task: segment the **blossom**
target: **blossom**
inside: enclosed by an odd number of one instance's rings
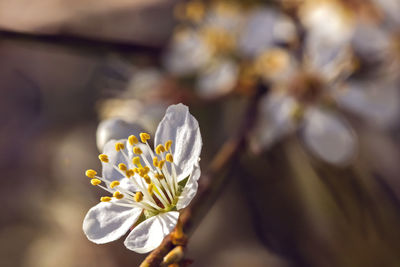
[[[139,137],[132,135],[125,139],[109,141],[104,147],[103,154],[98,155],[102,165],[102,178],[93,170],[87,170],[86,175],[91,179],[91,183],[113,195],[102,197],[100,202],[89,210],[83,222],[83,230],[90,241],[99,244],[107,243],[118,239],[131,229],[124,243],[127,248],[139,253],[146,253],[158,247],[165,236],[169,234],[176,225],[180,210],[186,207],[195,195],[198,187],[197,181],[200,176],[199,158],[202,145],[202,140],[197,120],[189,112],[188,107],[182,104],[169,106],[164,117],[158,126],[155,136],[155,150],[151,149],[148,142],[150,135],[142,132]]]

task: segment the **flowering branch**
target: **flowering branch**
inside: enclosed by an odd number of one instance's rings
[[[268,88],[260,83],[256,92],[249,102],[240,127],[237,134],[225,143],[212,161],[208,170],[199,180],[199,188],[197,196],[189,207],[186,208],[180,215],[177,228],[182,227],[183,232],[187,233],[192,231],[197,222],[202,216],[206,207],[210,206],[222,188],[225,181],[230,177],[226,171],[230,169],[238,159],[238,157],[247,145],[247,137],[249,132],[253,126],[257,116],[257,112],[258,102],[262,95],[266,93]],[[164,239],[160,246],[147,256],[139,267],[151,267],[160,266],[165,256],[178,245],[185,245],[183,244],[177,244],[174,235],[177,229]]]

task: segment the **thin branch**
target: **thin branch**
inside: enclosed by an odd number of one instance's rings
[[[237,135],[226,142],[214,158],[207,172],[199,180],[199,189],[196,197],[190,206],[185,209],[180,215],[178,224],[181,224],[185,233],[190,232],[199,220],[204,216],[197,216],[205,208],[209,209],[210,205],[212,205],[209,200],[214,198],[222,188],[222,186],[230,176],[226,175],[222,175],[238,160],[238,157],[247,145],[247,136],[249,132],[254,126],[257,115],[257,111],[258,103],[262,95],[265,94],[268,88],[264,85],[260,84],[256,93],[249,102]],[[153,267],[160,266],[164,256],[174,247],[170,234],[163,241],[160,246],[151,253],[147,257],[139,267]]]
[[[81,48],[93,50],[106,50],[122,52],[136,52],[147,53],[152,55],[156,55],[160,53],[162,48],[158,46],[147,45],[141,44],[125,41],[119,41],[89,37],[75,35],[69,34],[50,34],[36,33],[20,32],[1,29],[0,32],[0,38],[5,39],[22,41],[33,42],[41,42],[67,46],[75,48]]]

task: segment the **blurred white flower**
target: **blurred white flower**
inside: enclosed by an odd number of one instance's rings
[[[131,135],[128,139],[112,140],[105,145],[103,154],[99,156],[103,166],[102,177],[97,176],[96,172],[92,170],[87,170],[86,175],[91,178],[91,183],[114,195],[111,197],[102,197],[101,202],[89,210],[83,222],[83,229],[89,240],[98,244],[110,242],[119,238],[131,229],[129,234],[124,243],[128,249],[141,253],[146,253],[158,247],[165,236],[169,234],[176,225],[180,210],[188,205],[197,192],[197,181],[200,176],[200,169],[198,163],[202,145],[202,141],[197,120],[190,114],[186,106],[180,104],[170,106],[167,110],[165,116],[158,126],[155,136],[155,151],[151,149],[147,141],[151,137],[145,133],[140,134],[141,144],[135,136]]]
[[[238,44],[240,52],[247,56],[252,58],[254,57],[278,43],[292,43],[296,38],[296,33],[295,26],[291,19],[275,9],[267,8],[257,8],[249,12],[246,17],[246,23],[240,34]]]

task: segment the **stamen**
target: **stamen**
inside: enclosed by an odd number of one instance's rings
[[[172,140],[168,140],[167,142],[166,140],[165,147],[166,151],[169,151],[171,147],[172,143]]]
[[[165,160],[161,160],[160,162],[159,160],[158,167],[161,171],[165,163]]]
[[[173,157],[171,153],[169,153],[166,155],[166,159],[167,161],[172,163],[173,161]]]
[[[135,154],[139,154],[139,155],[143,153],[141,149],[138,147],[133,147],[133,151]]]
[[[91,169],[87,169],[89,170],[86,170],[85,175],[90,178],[94,178],[95,176],[96,174],[97,176],[97,172]]]
[[[158,165],[158,157],[154,157],[153,160],[153,164],[156,168]]]
[[[119,152],[120,151],[124,149],[125,147],[125,145],[123,143],[119,142],[118,141],[115,145],[115,150]]]
[[[117,199],[121,199],[125,196],[123,194],[118,191],[115,191],[113,195],[113,197],[115,197]]]
[[[110,183],[110,187],[113,188],[120,185],[120,182],[118,181],[114,181]]]
[[[122,171],[127,171],[128,170],[127,166],[123,163],[119,163],[118,166],[118,168]]]
[[[134,173],[140,174],[139,173],[139,168],[135,168],[133,169]]]
[[[140,138],[143,143],[144,143],[148,142],[146,141],[150,139],[150,135],[146,133],[140,133]]]
[[[98,157],[101,162],[108,163],[109,161],[108,156],[105,154],[100,154]]]
[[[135,145],[133,144],[138,144],[138,140],[136,136],[132,135],[131,134],[128,138],[128,141],[131,146]]]
[[[159,180],[161,180],[165,178],[165,176],[163,174],[155,173],[155,177]]]
[[[141,202],[143,199],[143,193],[139,191],[139,192],[136,193],[134,197],[134,200],[137,202]]]
[[[130,169],[126,171],[126,176],[129,178],[133,176],[134,176],[134,170],[132,169]]]
[[[149,176],[149,174],[148,176],[147,174],[143,176],[144,179],[147,184],[151,184],[151,180]]]
[[[155,150],[156,154],[160,154],[166,151],[163,145],[161,144],[159,144],[156,148]]]
[[[153,184],[149,184],[148,188],[147,189],[150,194],[153,194],[154,186]]]
[[[111,197],[105,196],[103,197],[101,197],[100,200],[102,202],[109,202],[113,199]]]
[[[95,178],[91,179],[91,184],[95,186],[96,186],[100,184],[101,184],[101,180],[97,179],[98,178]]]
[[[133,157],[132,162],[134,165],[138,165],[138,167],[141,163],[140,162],[140,158],[138,155],[137,157]]]

